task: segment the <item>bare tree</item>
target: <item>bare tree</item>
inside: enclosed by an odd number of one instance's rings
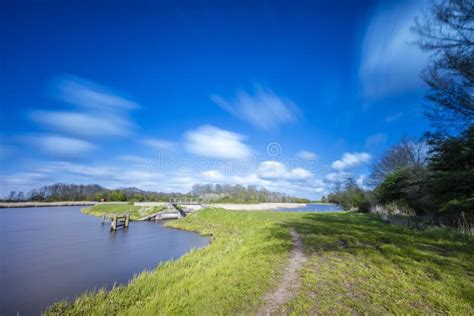
[[[416,141],[404,136],[399,142],[387,150],[371,167],[371,175],[369,181],[370,184],[377,185],[381,183],[388,174],[402,167],[419,168],[424,168],[427,163],[429,150],[428,149],[428,145],[423,141]]]
[[[431,102],[427,106],[426,114],[431,119],[435,126],[445,130],[458,129],[463,129],[474,122],[474,0],[447,0],[435,2],[426,16],[422,20],[416,19],[413,29],[419,36],[418,45],[424,50],[432,53],[430,64],[423,70],[421,77],[429,85],[429,90],[425,98]]]

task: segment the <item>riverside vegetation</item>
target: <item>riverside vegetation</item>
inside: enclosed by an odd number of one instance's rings
[[[100,217],[104,216],[123,215],[128,212],[131,220],[137,220],[141,218],[161,211],[167,207],[165,205],[151,206],[139,206],[131,204],[116,204],[108,203],[106,204],[100,204],[85,208],[81,209],[83,213]]]
[[[295,229],[302,239],[304,252],[308,259],[299,272],[299,289],[288,302],[279,307],[281,312],[292,314],[332,313],[336,314],[359,313],[379,314],[384,313],[409,314],[425,313],[429,314],[450,313],[460,315],[472,314],[474,307],[474,242],[471,236],[461,235],[448,228],[431,228],[419,230],[384,223],[372,215],[359,213],[306,213],[247,211],[229,211],[221,209],[204,209],[178,221],[169,222],[166,226],[195,231],[213,237],[211,244],[205,248],[193,250],[176,261],[163,262],[153,271],[146,271],[135,277],[128,285],[116,287],[110,291],[101,290],[84,294],[73,302],[60,302],[46,310],[48,315],[175,314],[253,314],[262,309],[263,296],[278,286],[293,246],[289,228]]]

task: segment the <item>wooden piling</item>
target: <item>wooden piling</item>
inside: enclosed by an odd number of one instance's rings
[[[114,215],[112,219],[111,226],[111,230],[114,231],[117,229],[117,215]]]
[[[126,213],[125,218],[125,226],[123,227],[128,228],[129,224],[130,214],[128,213]]]
[[[130,215],[129,213],[125,213],[127,214],[121,216],[115,215],[112,218],[111,227],[111,231],[114,231],[121,227],[124,228],[128,228],[130,219]]]

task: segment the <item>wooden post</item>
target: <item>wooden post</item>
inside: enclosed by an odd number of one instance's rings
[[[117,215],[114,215],[111,223],[111,230],[116,230],[117,228]]]
[[[126,213],[125,218],[125,226],[123,227],[128,228],[129,224],[129,219],[130,217],[129,213]]]

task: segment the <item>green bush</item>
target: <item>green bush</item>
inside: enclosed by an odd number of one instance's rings
[[[124,192],[119,190],[115,190],[111,192],[110,191],[109,197],[110,201],[117,202],[123,202],[127,200],[126,196]]]

